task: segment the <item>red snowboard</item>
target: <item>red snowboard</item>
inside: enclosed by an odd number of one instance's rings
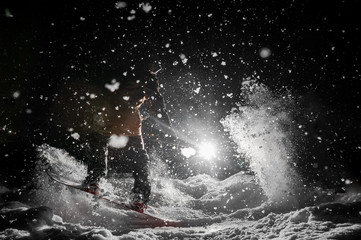
[[[182,222],[173,221],[165,220],[147,213],[148,212],[141,213],[133,209],[126,203],[122,202],[112,199],[107,196],[99,196],[99,198],[104,200],[109,203],[114,207],[119,209],[128,210],[134,212],[139,216],[136,217],[146,223],[144,227],[165,227],[163,226],[172,227],[181,227],[183,226]],[[47,173],[50,178],[55,181],[66,186],[77,189],[81,191],[83,191],[93,195],[97,195],[94,192],[90,191],[82,186],[81,184],[73,182],[63,177],[57,175],[48,171]]]

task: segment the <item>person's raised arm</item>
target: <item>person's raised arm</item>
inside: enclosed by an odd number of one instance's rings
[[[171,123],[167,112],[166,107],[163,96],[161,94],[159,90],[159,81],[153,75],[149,74],[149,78],[145,81],[145,88],[144,88],[146,100],[145,101],[146,105],[147,104],[151,111],[154,115],[153,119],[162,127],[171,130]]]

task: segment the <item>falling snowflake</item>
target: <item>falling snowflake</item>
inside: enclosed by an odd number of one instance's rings
[[[4,13],[5,17],[10,18],[15,17],[13,15],[7,7],[5,10],[5,15]]]
[[[181,150],[181,154],[187,158],[191,158],[190,157],[195,155],[196,154],[196,150],[190,147],[188,148],[182,148]]]
[[[112,92],[113,92],[119,89],[120,83],[115,80],[117,79],[113,79],[111,82],[111,84],[105,84],[105,88],[106,88]]]
[[[188,59],[187,59],[185,54],[180,54],[179,56],[182,61],[183,64],[186,64],[188,61]]]
[[[118,9],[126,8],[127,7],[127,3],[122,1],[119,1],[115,3],[115,8]]]
[[[76,140],[77,140],[81,137],[80,136],[79,134],[75,132],[76,133],[72,133],[71,136],[73,138]]]
[[[116,135],[112,135],[109,139],[109,146],[116,148],[123,148],[127,145],[129,138],[129,137],[121,135],[120,136]]]
[[[136,17],[135,15],[131,15],[133,16],[128,16],[127,20],[130,21],[134,20]]]
[[[15,91],[13,94],[13,98],[16,99],[20,96],[20,92],[19,91]]]
[[[148,13],[152,10],[152,6],[148,3],[142,3],[138,6],[140,6],[144,12]]]
[[[200,91],[200,87],[199,87],[195,89],[194,92],[198,94]]]
[[[261,58],[267,58],[271,56],[271,50],[269,48],[263,47],[265,48],[260,49],[259,54]]]

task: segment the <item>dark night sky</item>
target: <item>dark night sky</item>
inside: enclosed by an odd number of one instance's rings
[[[280,94],[288,88],[305,108],[315,108],[320,116],[318,126],[312,126],[320,131],[338,134],[325,134],[332,145],[334,158],[342,159],[355,176],[360,177],[360,102],[360,54],[361,50],[359,0],[343,1],[280,1],[276,0],[266,1],[149,1],[150,11],[144,11],[140,3],[148,1],[127,1],[126,8],[116,8],[117,1],[0,1],[0,93],[1,97],[0,140],[4,154],[17,156],[22,154],[18,147],[20,142],[27,148],[46,140],[47,130],[42,128],[47,122],[51,99],[61,85],[78,78],[89,78],[106,69],[121,66],[127,67],[141,64],[145,58],[162,62],[163,71],[159,75],[171,117],[176,118],[174,126],[182,130],[185,120],[179,110],[192,105],[191,113],[197,113],[201,122],[220,130],[219,120],[227,115],[239,100],[240,84],[245,77],[256,76],[273,91]],[[201,95],[186,100],[180,88],[196,88],[202,86]],[[267,58],[261,58],[258,51],[265,47],[269,48],[273,54]],[[181,53],[189,60],[184,65],[180,58]],[[190,78],[194,87],[183,83]],[[230,144],[225,140],[223,148],[228,148]],[[14,91],[20,93],[19,97],[13,98]],[[209,108],[216,112],[209,117]],[[233,98],[223,96],[233,93]]]

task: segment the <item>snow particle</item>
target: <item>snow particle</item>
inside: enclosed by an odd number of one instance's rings
[[[188,148],[182,148],[181,150],[181,154],[187,158],[191,158],[190,157],[195,155],[196,154],[196,150],[190,147]]]
[[[260,49],[259,54],[261,58],[267,58],[271,56],[271,50],[269,48],[263,47],[265,48]]]
[[[116,148],[123,148],[127,145],[129,138],[129,137],[121,135],[120,136],[116,135],[112,135],[109,140],[108,145],[109,143],[109,146]]]
[[[113,79],[111,82],[111,84],[105,84],[105,88],[106,88],[112,92],[113,92],[119,89],[120,83],[115,80],[117,79]]]
[[[76,133],[72,133],[71,136],[72,137],[77,140],[79,140],[80,136],[79,134],[75,132]]]
[[[138,6],[140,6],[144,12],[148,13],[152,10],[152,6],[148,3],[142,3]]]
[[[131,15],[133,16],[128,16],[127,20],[130,21],[134,20],[136,17],[135,15]]]
[[[184,64],[186,64],[188,60],[189,59],[187,59],[185,54],[181,53],[179,56],[183,63]]]
[[[6,18],[10,18],[15,17],[13,15],[7,7],[5,10],[5,14],[4,14]]]
[[[348,179],[346,179],[345,182],[346,185],[348,185],[352,184],[352,181]]]
[[[115,3],[115,8],[118,9],[126,8],[127,7],[127,3],[122,1],[119,1]]]
[[[20,96],[20,91],[15,91],[13,94],[13,98],[16,99]]]

